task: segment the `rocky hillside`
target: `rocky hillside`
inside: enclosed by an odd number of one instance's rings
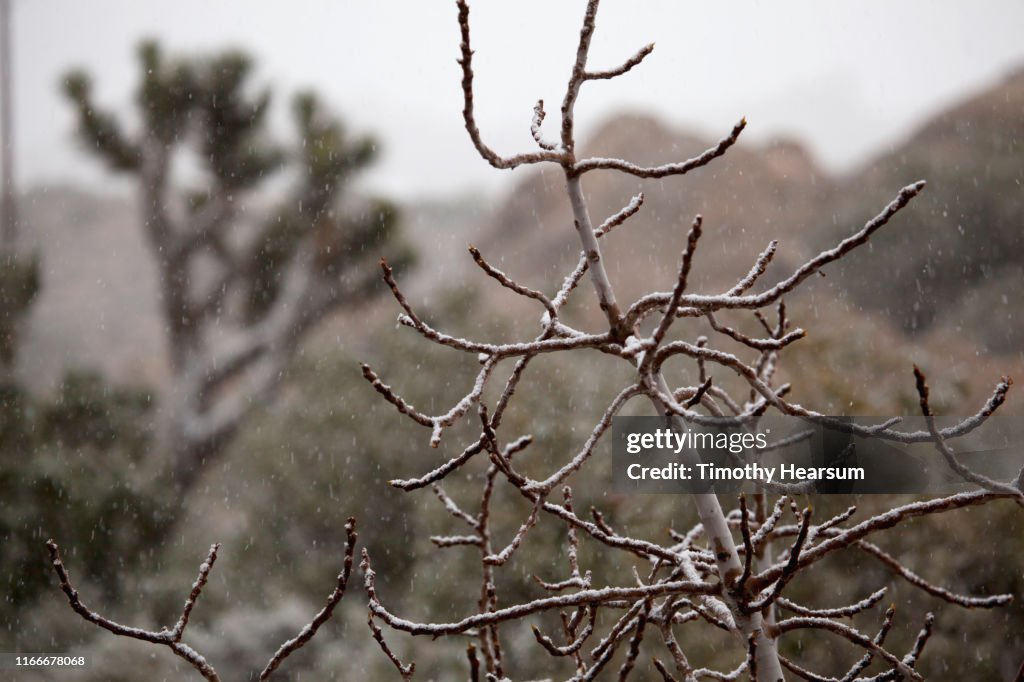
[[[839,275],[857,303],[885,312],[908,332],[943,327],[977,339],[987,352],[1019,353],[1024,342],[1024,317],[1017,295],[1024,281],[1024,69],[998,85],[934,117],[905,143],[839,183],[845,190],[835,196],[829,210],[849,221],[863,218],[897,187],[917,178],[927,178],[930,187],[915,203],[915,210],[904,216],[899,228],[880,234],[870,258],[862,254],[848,262]]]

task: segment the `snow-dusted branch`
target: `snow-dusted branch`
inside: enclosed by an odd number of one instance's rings
[[[342,569],[337,578],[335,588],[328,597],[325,605],[308,624],[304,626],[296,636],[283,644],[274,655],[260,674],[258,678],[261,682],[270,678],[272,674],[288,656],[309,642],[316,634],[318,630],[331,616],[345,594],[352,567],[356,544],[358,537],[355,528],[356,520],[350,517],[345,524],[346,540]]]
[[[834,551],[848,547],[873,533],[896,526],[912,518],[946,512],[967,507],[981,505],[1001,498],[1013,498],[1012,494],[994,493],[986,491],[975,491],[939,498],[908,503],[872,517],[850,528],[837,532],[826,532],[827,538],[814,546],[801,553],[795,568],[802,570],[815,563]],[[781,577],[788,564],[776,564],[769,569],[753,577],[751,583],[755,589],[761,589]]]
[[[164,629],[155,632],[117,623],[88,608],[81,600],[77,591],[71,584],[69,574],[63,562],[58,545],[52,539],[46,542],[51,562],[58,577],[61,589],[66,596],[72,609],[86,620],[117,635],[166,646],[178,656],[184,659],[206,679],[212,682],[219,682],[219,678],[215,670],[202,655],[181,640],[189,615],[205,584],[210,570],[217,557],[218,545],[211,546],[208,556],[201,566],[198,576],[186,601],[182,614],[174,628],[170,630]]]
[[[373,637],[383,652],[396,668],[403,680],[411,680],[415,672],[415,663],[403,664],[397,656],[386,643],[381,628],[374,622],[374,615],[371,610],[368,615],[367,622]]]
[[[183,636],[193,609],[208,580],[209,574],[218,556],[219,544],[212,545],[206,559],[201,565],[196,579],[184,604],[181,616],[171,629],[164,628],[158,631],[150,631],[117,623],[88,608],[82,601],[77,590],[72,586],[68,571],[64,564],[58,545],[51,539],[46,543],[51,562],[58,577],[61,589],[67,598],[71,608],[85,620],[117,635],[168,647],[173,653],[187,661],[198,673],[211,682],[219,682],[220,678],[212,665],[197,651],[182,641]],[[288,656],[309,642],[316,634],[319,629],[331,616],[344,595],[351,571],[357,538],[354,518],[349,518],[345,526],[346,538],[342,570],[338,575],[335,588],[329,596],[325,605],[299,633],[281,646],[258,676],[259,681],[269,680],[274,672]]]
[[[417,635],[445,636],[466,633],[487,625],[520,619],[532,614],[561,608],[591,604],[598,605],[624,599],[630,600],[652,598],[657,596],[687,594],[717,594],[720,586],[713,583],[686,581],[675,581],[635,587],[609,587],[598,589],[580,590],[570,594],[542,598],[493,611],[468,616],[458,621],[447,623],[420,623],[401,618],[392,613],[380,602],[371,579],[374,575],[368,555],[364,550],[363,571],[368,576],[366,586],[370,596],[370,607],[376,616],[396,629]]]
[[[594,630],[595,624],[596,609],[589,606],[586,610],[588,617],[587,624],[577,637],[577,638],[565,646],[559,647],[554,644],[550,637],[542,634],[539,628],[534,626],[532,630],[534,635],[538,642],[553,656],[566,656],[573,655],[581,649]]]
[[[850,626],[832,619],[798,616],[781,622],[776,625],[777,631],[781,634],[795,630],[807,628],[832,632],[881,658],[902,676],[907,679],[923,682],[923,678],[912,666],[916,660],[916,656],[910,661],[901,660],[872,639]]]
[[[522,154],[507,158],[501,157],[483,142],[475,119],[473,85],[474,74],[472,64],[473,51],[470,42],[469,8],[467,0],[458,0],[458,18],[462,39],[460,46],[461,55],[458,61],[462,69],[462,87],[464,98],[463,118],[465,126],[476,149],[493,167],[500,169],[510,169],[525,164],[530,164],[548,161],[561,161],[564,157],[564,153],[546,149],[541,152]]]
[[[683,175],[693,170],[705,166],[724,154],[729,148],[735,144],[748,123],[744,117],[735,125],[729,134],[720,140],[717,144],[698,155],[683,162],[666,164],[653,167],[644,167],[616,158],[591,158],[579,162],[574,166],[574,170],[578,175],[594,170],[615,170],[638,177],[652,179]]]
[[[501,271],[488,263],[474,246],[470,246],[469,251],[477,265],[486,273],[499,282],[503,286],[522,296],[536,300],[544,306],[551,318],[557,317],[557,310],[549,298],[541,292],[519,284],[511,279]]]
[[[933,439],[936,449],[942,454],[950,468],[960,477],[989,491],[1017,495],[1018,501],[1024,504],[1024,490],[1014,485],[997,481],[977,473],[962,464],[948,445],[940,430],[936,427],[934,415],[929,404],[929,390],[924,373],[915,365],[914,371],[916,387],[920,400],[921,411],[925,418],[929,433]],[[1010,385],[1010,380],[1006,376],[1002,380],[1004,384]]]
[[[620,66],[612,69],[600,71],[587,71],[583,77],[587,80],[593,80],[610,79],[622,75],[626,73],[639,64],[653,51],[655,46],[651,43],[641,48]]]
[[[472,390],[444,415],[432,416],[415,409],[364,364],[364,376],[383,397],[411,419],[433,430],[432,444],[437,446],[441,429],[476,404],[481,432],[461,452],[418,478],[391,482],[407,492],[430,485],[450,516],[470,527],[470,533],[432,536],[440,547],[463,547],[479,553],[481,581],[477,612],[452,622],[416,622],[391,612],[378,598],[368,554],[363,561],[372,617],[399,631],[433,637],[462,634],[478,638],[467,651],[471,679],[510,680],[502,653],[501,627],[547,611],[560,610],[563,645],[533,626],[534,636],[545,653],[575,663],[574,681],[598,679],[619,654],[618,679],[627,679],[637,667],[642,644],[651,630],[658,629],[675,671],[655,657],[652,664],[664,680],[735,680],[745,673],[758,682],[785,680],[784,670],[807,680],[832,680],[778,654],[778,640],[789,632],[811,628],[837,634],[866,653],[841,679],[853,680],[877,657],[890,669],[875,679],[920,678],[915,666],[932,627],[930,616],[911,651],[900,660],[883,647],[893,617],[890,609],[873,639],[837,620],[873,610],[887,593],[884,587],[851,604],[823,607],[800,605],[783,594],[792,580],[835,551],[850,548],[871,554],[913,586],[963,607],[990,607],[1005,604],[1011,596],[966,597],[929,583],[866,538],[913,518],[1021,496],[1017,488],[964,474],[951,450],[944,454],[953,470],[988,489],[907,504],[849,526],[855,507],[816,524],[784,494],[769,512],[768,485],[756,492],[754,514],[741,497],[738,510],[726,511],[714,492],[691,496],[701,521],[687,532],[672,531],[664,542],[617,533],[596,508],[590,521],[576,514],[567,486],[563,505],[548,498],[589,463],[614,418],[633,397],[645,396],[663,417],[680,425],[728,421],[746,426],[770,410],[850,433],[905,443],[932,442],[938,447],[981,426],[1003,404],[1011,381],[1003,378],[978,413],[942,430],[933,425],[925,388],[921,399],[929,430],[901,431],[899,417],[864,426],[831,417],[789,400],[790,384],[774,384],[781,355],[806,332],[791,325],[783,299],[824,268],[866,243],[924,189],[923,180],[906,186],[878,214],[847,238],[811,258],[761,293],[749,293],[765,274],[780,247],[773,240],[725,293],[691,292],[689,282],[704,219],[696,217],[681,252],[679,269],[671,291],[647,293],[623,311],[603,257],[600,239],[635,215],[644,203],[642,192],[594,228],[582,179],[591,170],[611,170],[647,179],[681,175],[706,165],[734,146],[747,123],[744,118],[717,144],[690,160],[646,168],[623,159],[577,159],[574,109],[583,83],[625,75],[652,53],[649,45],[616,68],[592,72],[587,65],[600,0],[588,0],[562,104],[559,143],[543,139],[544,102],[535,105],[530,131],[540,151],[502,157],[484,143],[475,119],[468,1],[457,0],[465,126],[474,147],[490,165],[505,169],[548,161],[561,167],[581,254],[553,297],[520,282],[469,247],[472,257],[485,274],[516,294],[542,305],[541,332],[533,341],[495,343],[459,338],[436,329],[412,308],[386,265],[385,280],[402,310],[398,321],[435,343],[474,355],[481,366]],[[532,479],[536,466],[520,466],[518,455],[531,440],[526,437],[501,445],[501,418],[519,388],[527,365],[540,354],[597,350],[610,363],[626,361],[633,376],[607,406],[574,453],[558,458],[546,453],[547,478]],[[535,576],[537,597],[500,608],[494,570],[515,560],[533,540],[531,529],[554,521],[565,531],[568,578],[550,582]],[[692,666],[673,632],[674,625],[694,620],[729,633],[745,654],[745,661],[730,673]],[[634,564],[633,582],[598,588],[580,562],[579,542],[594,542],[604,551],[623,551],[652,568],[645,579]],[[482,455],[488,462],[477,512],[465,510],[435,484]],[[561,318],[564,305],[587,275],[607,329],[596,333],[578,331]],[[502,550],[493,547],[495,487],[504,483],[530,503],[530,512],[509,529],[511,538]],[[734,310],[750,311],[768,336],[753,336],[722,321]],[[674,324],[704,320],[713,333],[692,343],[673,337]],[[516,359],[492,411],[484,401],[501,360]],[[698,378],[681,386],[668,383],[678,359],[695,364]],[[738,398],[711,375],[718,366],[741,378],[745,396]],[[804,440],[814,432],[804,431],[766,445],[763,453]],[[720,349],[719,344],[738,344],[752,359]],[[812,487],[775,486],[775,492],[804,493]],[[615,613],[603,635],[601,614]],[[587,658],[581,650],[591,639],[598,639]],[[779,525],[790,510],[799,523]],[[796,615],[777,623],[778,608]]]
[[[887,588],[881,588],[867,597],[855,603],[841,607],[816,609],[803,606],[782,597],[778,598],[775,603],[792,612],[802,616],[826,618],[851,617],[856,614],[871,608],[884,598]]]
[[[605,220],[599,227],[595,229],[595,235],[599,238],[609,233],[611,230],[625,222],[639,211],[643,204],[644,199],[644,195],[641,191],[631,199],[629,203],[618,212]]]
[[[738,296],[742,294],[753,286],[759,278],[763,274],[774,257],[778,247],[778,240],[772,240],[766,248],[758,257],[749,272],[731,289],[727,293],[728,296]]]
[[[557,150],[557,144],[544,140],[541,127],[546,116],[544,108],[543,100],[538,100],[535,106],[530,130],[532,136],[539,147],[547,151],[553,151]]]

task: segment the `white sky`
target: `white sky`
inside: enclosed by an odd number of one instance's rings
[[[616,110],[650,110],[676,126],[688,126],[718,138],[743,114],[750,122],[746,135],[761,140],[781,133],[801,137],[830,168],[842,169],[882,150],[939,108],[992,83],[1024,62],[1024,3],[1017,0],[790,0],[699,3],[668,0],[606,0],[599,12],[591,68],[615,66],[642,45],[654,41],[658,47],[642,66],[621,79],[587,84],[577,109],[584,132]],[[250,0],[14,0],[16,148],[20,182],[30,184],[68,180],[109,187],[109,176],[73,142],[70,110],[57,91],[60,77],[70,66],[84,67],[95,75],[98,100],[118,110],[129,106],[136,78],[135,45],[144,36],[158,37],[169,51],[211,50],[238,45],[257,56],[259,80],[276,86],[280,135],[288,134],[285,102],[298,88],[313,87],[358,130],[375,132],[384,145],[384,158],[368,181],[372,188],[405,197],[507,187],[511,174],[493,170],[476,156],[461,125],[456,12],[451,0],[296,0],[274,2]],[[528,131],[532,103],[543,97],[554,120],[574,52],[584,0],[475,0],[471,16],[476,53],[478,122],[487,141],[502,154],[532,146]]]

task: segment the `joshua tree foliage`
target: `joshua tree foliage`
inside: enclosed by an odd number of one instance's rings
[[[916,518],[991,503],[1024,505],[1024,472],[1013,482],[994,481],[964,467],[949,442],[981,426],[1004,402],[1012,381],[1004,377],[974,415],[946,429],[936,425],[924,374],[914,367],[915,386],[927,430],[902,430],[898,417],[867,428],[828,416],[789,399],[790,386],[774,381],[782,352],[806,334],[791,325],[782,299],[823,269],[869,241],[925,188],[923,180],[906,185],[873,219],[769,287],[759,284],[779,247],[773,241],[727,292],[691,292],[687,281],[703,235],[704,219],[696,215],[681,248],[678,276],[666,292],[654,289],[626,306],[618,298],[602,256],[602,238],[643,208],[643,194],[595,227],[581,180],[590,172],[620,172],[644,179],[680,176],[711,163],[735,143],[747,123],[742,120],[718,144],[690,160],[648,168],[617,158],[578,158],[573,107],[584,83],[621,76],[640,64],[654,49],[647,45],[617,68],[595,71],[587,63],[600,0],[588,1],[561,111],[558,142],[543,137],[544,103],[536,103],[531,129],[539,150],[505,157],[485,145],[475,118],[468,0],[457,0],[465,127],[479,155],[499,170],[549,162],[561,167],[581,251],[578,262],[552,296],[515,280],[470,246],[470,256],[489,278],[542,307],[539,333],[534,339],[505,343],[475,342],[439,331],[411,307],[388,263],[382,262],[383,277],[402,311],[397,321],[434,343],[468,354],[479,367],[471,389],[446,412],[430,415],[400,396],[367,365],[361,367],[366,381],[402,414],[430,430],[429,444],[439,449],[456,423],[474,420],[474,437],[424,475],[390,482],[404,492],[429,488],[465,534],[432,536],[437,547],[470,552],[479,559],[480,580],[470,614],[450,622],[416,621],[398,615],[379,589],[370,554],[363,548],[361,563],[372,635],[404,680],[416,673],[387,646],[380,624],[418,637],[466,637],[469,680],[511,680],[522,662],[505,654],[509,630],[530,622],[539,652],[550,655],[549,676],[575,680],[627,679],[642,666],[641,653],[661,651],[650,658],[649,671],[664,680],[840,680],[922,680],[918,664],[936,621],[932,614],[909,614],[921,629],[909,651],[896,655],[885,642],[896,617],[893,607],[879,614],[877,634],[866,634],[845,619],[872,612],[886,595],[883,587],[845,604],[801,604],[788,588],[800,576],[819,575],[825,559],[845,550],[863,553],[926,594],[960,607],[987,609],[1007,604],[1014,595],[968,596],[937,586],[873,542],[876,534]],[[687,530],[674,530],[659,538],[635,537],[612,526],[598,508],[587,518],[574,507],[570,483],[583,475],[616,415],[636,397],[656,413],[681,425],[724,418],[746,426],[771,410],[843,431],[904,443],[931,443],[953,472],[972,486],[971,492],[910,502],[856,521],[856,507],[820,521],[793,501],[805,488],[762,484],[750,498],[741,496],[727,512],[715,491],[673,499],[695,503],[699,522]],[[536,458],[531,435],[507,434],[510,405],[530,394],[529,375],[540,356],[571,357],[590,350],[602,360],[629,369],[630,378],[573,453],[547,452]],[[529,553],[542,524],[565,534],[565,578],[537,577],[531,598],[513,603],[503,601],[495,574],[519,555]],[[118,625],[83,607],[52,544],[54,566],[71,605],[82,617],[115,633],[169,646],[209,679],[208,662],[179,647],[183,628],[213,560],[206,562],[177,627],[152,634]],[[846,641],[860,657],[844,671],[811,672],[779,646],[794,633],[811,630]],[[688,623],[708,631],[726,631],[741,664],[729,673],[707,668],[687,654],[689,641],[677,633]],[[575,329],[565,315],[566,303],[587,276],[605,322],[597,333]],[[583,541],[592,542],[606,563],[623,556],[635,567],[630,580],[600,587],[584,560]],[[511,490],[530,510],[509,529],[498,522],[509,515],[496,505],[499,489]],[[462,478],[481,483],[472,509],[449,492]],[[726,323],[729,316],[753,315],[765,334],[753,337]],[[104,131],[103,119],[96,119],[98,133],[117,157],[134,158],[130,147]],[[680,360],[692,366],[694,381],[686,381]],[[356,546],[350,531],[345,560],[350,561]],[[559,635],[545,634],[537,624],[559,627]],[[743,389],[729,391],[729,374]]]
[[[167,441],[174,454],[173,473],[177,486],[186,490],[231,439],[245,413],[274,391],[300,341],[334,310],[364,302],[374,286],[368,249],[377,253],[394,234],[397,221],[395,207],[383,200],[358,201],[346,196],[354,178],[373,161],[377,150],[372,138],[351,136],[313,94],[299,94],[292,104],[298,139],[291,148],[274,143],[267,129],[270,91],[252,92],[250,58],[239,52],[227,52],[208,58],[168,59],[154,42],[139,46],[140,83],[136,97],[140,131],[131,137],[116,117],[94,103],[88,76],[75,72],[66,77],[65,92],[77,111],[80,137],[86,148],[116,172],[132,175],[137,183],[142,226],[158,267],[162,315],[167,337],[173,383],[166,395]],[[202,169],[202,179],[189,190],[177,191],[173,175],[174,163],[187,150]],[[274,207],[261,205],[255,194],[271,177],[287,169],[292,186]]]

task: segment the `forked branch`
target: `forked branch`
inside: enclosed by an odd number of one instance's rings
[[[216,560],[220,544],[212,545],[206,559],[201,565],[196,579],[185,602],[181,615],[173,628],[154,631],[123,625],[105,617],[89,608],[82,602],[77,590],[72,586],[69,573],[63,562],[58,544],[51,539],[46,543],[50,558],[61,587],[72,609],[85,620],[117,635],[168,647],[176,655],[187,661],[198,673],[211,682],[219,682],[220,678],[212,665],[197,651],[182,641],[183,636],[193,609],[208,580],[209,575]],[[329,596],[325,605],[299,633],[281,646],[258,676],[259,681],[268,680],[285,659],[312,639],[323,624],[328,621],[344,595],[351,570],[357,539],[354,518],[349,518],[345,526],[346,539],[342,569],[338,576],[335,588]]]

